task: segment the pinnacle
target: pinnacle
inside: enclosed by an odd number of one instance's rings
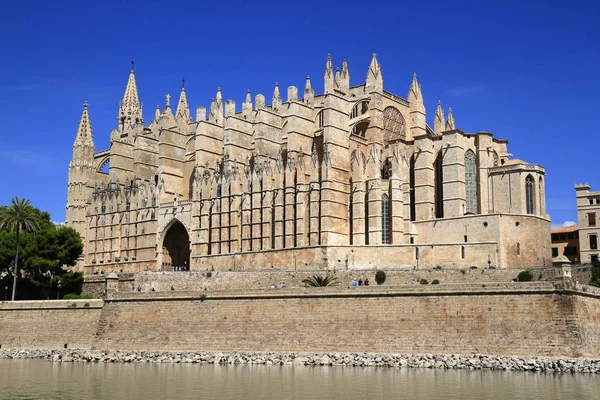
[[[76,141],[82,141],[86,142],[89,141],[93,141],[93,135],[89,115],[88,108],[88,104],[86,100],[83,105],[83,109],[76,137]]]

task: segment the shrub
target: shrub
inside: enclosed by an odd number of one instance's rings
[[[419,284],[426,285],[429,283],[426,279],[422,279],[419,281],[421,283]]]
[[[529,270],[525,270],[525,271],[520,272],[517,277],[517,281],[520,282],[528,282],[532,280],[533,279],[533,275]]]
[[[479,268],[476,266],[471,266],[470,269],[473,270],[474,270]]]
[[[77,304],[75,303],[71,303],[73,304],[69,305],[69,308],[77,308]]]
[[[203,302],[206,300],[207,296],[206,294],[201,294],[200,297],[200,301]]]
[[[600,287],[600,267],[598,266],[594,266],[592,269],[592,277],[589,283],[590,286]]]
[[[211,278],[212,276],[212,272],[210,271],[209,270],[206,274],[207,279],[208,278]]]
[[[378,285],[380,285],[384,283],[386,279],[386,275],[385,271],[379,270],[377,270],[375,276],[375,280]]]
[[[319,287],[336,286],[341,285],[337,277],[331,276],[313,276],[302,281],[306,286],[315,287]]]
[[[85,303],[84,306],[85,308],[89,308],[90,306],[90,304],[89,303]]]
[[[438,284],[441,282],[437,279],[433,279],[435,280],[432,280],[431,284],[433,285],[434,284]]]
[[[492,269],[496,269],[496,267],[497,266],[491,265],[487,268]]]
[[[438,265],[435,267],[433,268],[436,270],[442,270],[442,266]]]
[[[64,296],[63,299],[77,300],[78,299],[92,299],[94,298],[93,295],[89,294],[85,294],[81,295],[74,293],[69,293]]]

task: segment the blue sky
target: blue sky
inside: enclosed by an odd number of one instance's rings
[[[50,212],[54,221],[65,221],[67,168],[84,100],[88,101],[97,152],[109,147],[109,130],[116,127],[117,106],[123,94],[132,58],[136,63],[136,77],[146,120],[150,121],[157,103],[164,107],[164,94],[171,93],[175,104],[184,75],[190,108],[209,104],[219,86],[225,99],[234,99],[239,107],[248,88],[271,99],[274,84],[303,86],[306,75],[311,75],[314,87],[321,93],[325,58],[331,52],[335,67],[348,60],[352,85],[363,83],[372,53],[377,53],[384,74],[384,88],[405,98],[413,72],[417,72],[424,93],[428,121],[431,125],[437,100],[452,108],[458,129],[466,131],[489,131],[509,141],[509,150],[517,158],[546,166],[547,208],[554,225],[576,220],[574,184],[587,182],[600,191],[596,149],[600,111],[600,68],[600,6],[595,2],[557,2],[486,1],[338,2],[298,1],[294,2],[102,1],[25,1],[5,3],[0,18],[0,104],[2,119],[0,126],[0,204],[7,204],[13,196],[30,198],[36,207]]]

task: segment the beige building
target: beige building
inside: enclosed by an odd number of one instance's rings
[[[600,191],[590,192],[590,184],[580,184],[575,186],[577,203],[577,208],[579,231],[579,238],[581,263],[598,263],[600,251],[598,249],[598,238],[600,234],[600,225],[598,225],[598,215],[600,215]]]
[[[326,61],[323,94],[315,94],[310,77],[301,91],[290,85],[283,97],[276,83],[269,106],[261,93],[254,97],[248,92],[240,110],[233,100],[225,100],[219,88],[208,110],[199,106],[193,119],[183,86],[174,113],[167,94],[165,108],[157,108],[149,124],[144,121],[133,69],[130,73],[108,150],[95,151],[87,103],[84,107],[69,168],[67,224],[76,228],[84,238],[85,250],[81,265],[86,273],[114,270],[170,269],[307,268],[481,267],[516,268],[542,266],[551,256],[549,216],[545,212],[544,168],[508,157],[507,142],[487,132],[465,132],[457,128],[451,109],[446,114],[438,101],[431,126],[427,124],[422,88],[414,75],[406,98],[384,90],[382,68],[374,55],[367,69],[365,83],[351,86],[349,67],[345,61],[335,70],[330,56]],[[108,174],[102,171],[108,162]]]

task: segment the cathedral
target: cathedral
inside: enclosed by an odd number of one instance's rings
[[[433,117],[433,127],[427,123],[422,88],[414,74],[406,98],[385,90],[382,68],[374,54],[362,84],[351,86],[349,64],[345,61],[336,69],[330,56],[326,57],[323,94],[316,94],[309,76],[302,91],[292,85],[284,91],[276,83],[269,106],[264,95],[247,93],[240,109],[233,100],[224,100],[219,88],[208,109],[199,106],[192,117],[183,86],[174,111],[168,94],[164,108],[157,107],[151,122],[144,120],[133,67],[119,106],[116,129],[111,131],[109,149],[97,151],[93,139],[88,104],[84,104],[69,166],[66,223],[79,231],[85,246],[77,267],[86,274],[115,271],[172,270],[332,269],[449,268],[517,268],[540,267],[551,261],[550,221],[545,209],[545,172],[542,166],[511,158],[505,141],[488,132],[463,132],[450,109],[445,113],[439,101]]]

